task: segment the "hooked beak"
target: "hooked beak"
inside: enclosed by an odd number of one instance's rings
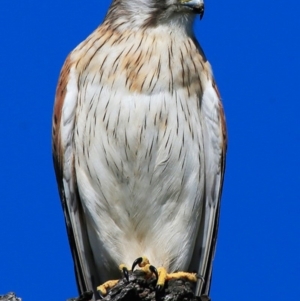
[[[190,8],[196,13],[200,15],[200,21],[203,17],[204,13],[204,1],[202,0],[182,0],[182,5],[183,5]]]

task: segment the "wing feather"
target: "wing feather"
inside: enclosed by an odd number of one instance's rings
[[[54,107],[52,131],[52,144],[53,158],[57,182],[65,219],[68,237],[74,263],[78,289],[80,294],[88,290],[95,290],[97,284],[99,284],[95,272],[91,270],[95,265],[88,238],[85,219],[77,188],[76,174],[74,168],[74,150],[73,133],[76,116],[76,111],[78,91],[77,83],[78,81],[78,75],[75,70],[71,60],[71,55],[69,55],[62,69],[57,87],[55,103]]]
[[[213,79],[208,81],[203,93],[201,111],[202,127],[202,131],[204,142],[205,186],[204,203],[202,212],[201,221],[190,268],[193,269],[198,265],[198,274],[204,278],[204,281],[199,281],[196,291],[197,295],[209,294],[212,271],[212,264],[215,251],[217,237],[221,195],[223,183],[225,167],[225,159],[227,144],[225,118],[220,96],[216,85]]]

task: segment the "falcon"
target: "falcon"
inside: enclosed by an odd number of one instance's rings
[[[197,295],[208,294],[210,286],[213,260],[216,243],[221,193],[224,174],[226,146],[226,130],[223,108],[211,67],[194,35],[193,24],[196,15],[202,17],[204,10],[203,0],[113,0],[102,24],[69,54],[62,68],[57,88],[53,119],[52,145],[55,170],[80,294],[88,290],[96,291],[99,284],[120,277],[119,264],[130,267],[134,261],[142,267],[158,268],[159,274],[179,271],[196,272],[205,281],[198,281],[196,291]]]

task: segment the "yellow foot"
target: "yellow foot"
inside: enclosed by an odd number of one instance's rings
[[[150,263],[147,257],[143,256],[135,260],[132,266],[132,272],[136,266],[137,264],[141,269],[141,270],[145,272],[147,278],[151,277],[155,275],[157,279],[157,284],[156,286],[157,290],[161,290],[164,286],[166,281],[176,279],[181,279],[183,278],[188,280],[192,282],[197,282],[198,278],[199,278],[197,274],[195,273],[184,272],[180,272],[172,273],[168,274],[165,268],[161,267],[157,268],[157,269],[153,266]]]
[[[156,286],[157,290],[161,290],[164,286],[166,281],[172,280],[175,279],[184,279],[188,280],[192,282],[197,282],[198,278],[197,274],[195,273],[184,272],[180,271],[175,273],[172,273],[168,274],[165,268],[161,267],[160,267],[156,270],[158,270],[158,277],[157,284]]]
[[[114,287],[119,281],[120,280],[112,280],[108,281],[97,287],[97,291],[103,296],[105,296],[107,294],[107,290],[108,290]]]
[[[110,280],[97,287],[97,291],[99,292],[101,296],[105,296],[107,294],[107,290],[109,290],[115,286],[119,281],[120,280]],[[123,264],[122,263],[119,267],[119,268],[123,273],[127,280],[128,282],[129,277],[128,268]]]

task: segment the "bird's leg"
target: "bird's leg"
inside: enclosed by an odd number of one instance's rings
[[[101,285],[97,287],[97,290],[102,298],[104,296],[107,294],[107,290],[108,290],[114,287],[119,281],[120,280],[111,280],[107,281]],[[124,276],[127,280],[128,282],[129,278],[129,271],[125,264],[121,264],[119,267],[119,268],[122,272]]]
[[[203,278],[198,276],[196,273],[185,272],[179,271],[181,272],[172,273],[168,274],[165,268],[161,267],[157,268],[157,269],[152,265],[150,263],[147,257],[143,256],[135,260],[132,266],[132,272],[137,265],[141,268],[141,270],[145,272],[148,277],[150,277],[154,274],[155,275],[157,279],[157,283],[156,288],[158,291],[162,290],[164,286],[166,281],[176,279],[181,279],[183,278],[188,280],[192,282],[197,282],[198,278],[203,280]]]

